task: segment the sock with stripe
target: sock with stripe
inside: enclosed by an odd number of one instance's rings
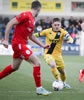
[[[33,68],[33,74],[36,86],[37,87],[41,87],[41,75],[40,70],[40,66],[36,66],[34,67]]]

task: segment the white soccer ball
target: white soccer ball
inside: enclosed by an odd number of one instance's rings
[[[52,89],[53,87],[54,91],[58,91],[63,89],[63,82],[59,81],[54,81],[52,84]]]

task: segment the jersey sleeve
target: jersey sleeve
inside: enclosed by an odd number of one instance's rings
[[[16,17],[16,18],[19,24],[20,23],[25,22],[28,18],[28,17],[25,12],[23,13],[22,13],[17,16]]]
[[[68,39],[69,36],[70,38],[70,34],[65,30],[63,30],[63,37],[64,39]]]
[[[65,30],[63,30],[63,37],[64,37],[68,34],[70,34]]]
[[[43,30],[40,34],[40,36],[46,36],[47,31],[45,30]]]

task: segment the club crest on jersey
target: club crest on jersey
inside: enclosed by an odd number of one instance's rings
[[[30,51],[28,50],[26,50],[26,54],[30,54]]]
[[[62,33],[58,32],[58,36],[59,35]]]

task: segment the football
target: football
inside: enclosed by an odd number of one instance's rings
[[[63,89],[63,82],[59,81],[54,81],[52,84],[52,89],[53,87],[54,91],[58,91]]]

